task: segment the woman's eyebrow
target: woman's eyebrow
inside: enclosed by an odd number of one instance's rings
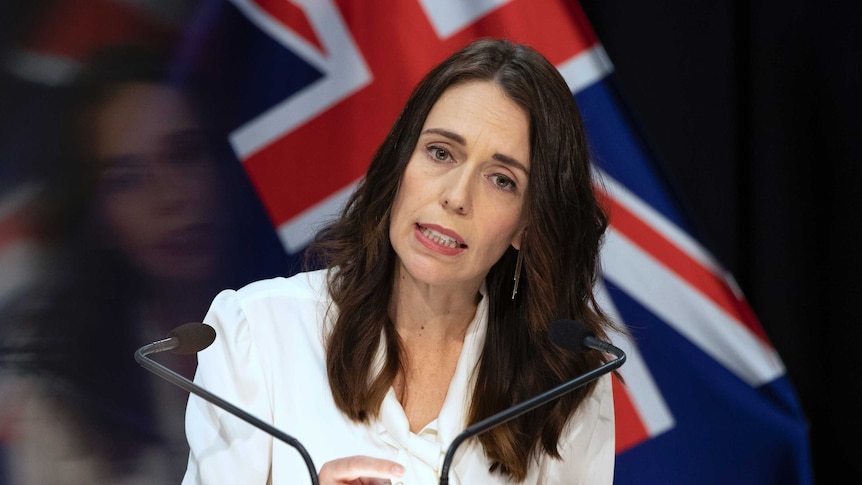
[[[423,131],[420,135],[435,134],[446,137],[463,146],[467,145],[466,139],[458,134],[444,129],[434,128],[430,128]],[[495,153],[493,156],[494,159],[499,161],[516,169],[519,169],[529,176],[529,171],[526,167],[526,165],[514,158],[503,154]]]
[[[467,144],[465,138],[458,134],[447,130],[435,128],[429,128],[422,132],[421,135],[431,134],[435,134],[443,136],[452,140],[461,145],[466,146]]]
[[[493,156],[494,159],[514,168],[523,171],[527,175],[529,175],[529,171],[525,165],[516,159],[506,155],[495,153]]]

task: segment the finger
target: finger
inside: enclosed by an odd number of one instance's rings
[[[394,482],[390,479],[368,478],[361,478],[352,482],[351,481],[351,485],[355,484],[360,485],[403,485],[403,482]]]
[[[393,479],[403,476],[404,468],[398,463],[393,461],[365,456],[351,456],[330,461],[324,464],[319,475],[321,479],[333,480],[334,482],[355,480],[364,477],[370,478]]]

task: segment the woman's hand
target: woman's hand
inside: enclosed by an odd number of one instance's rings
[[[397,484],[401,483],[398,479],[404,475],[404,467],[395,462],[367,456],[351,456],[326,462],[322,467],[319,474],[319,485],[372,485]]]

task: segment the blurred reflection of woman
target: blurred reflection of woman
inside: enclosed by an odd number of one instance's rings
[[[223,286],[229,271],[220,263],[228,217],[220,197],[219,174],[204,128],[186,92],[166,76],[164,58],[141,48],[117,48],[99,55],[76,89],[69,134],[71,165],[57,170],[53,193],[56,210],[53,227],[60,241],[53,286],[35,323],[37,344],[42,349],[39,364],[42,378],[34,381],[18,427],[13,475],[25,483],[178,483],[185,467],[188,448],[183,435],[183,412],[187,394],[155,379],[134,363],[133,351],[143,343],[162,338],[171,327],[201,318],[214,291]],[[167,363],[185,375],[192,375],[193,358]]]

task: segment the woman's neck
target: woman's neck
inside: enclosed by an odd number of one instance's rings
[[[466,288],[462,286],[442,287],[432,286],[414,279],[402,271],[396,271],[390,315],[401,338],[405,340],[420,337],[424,340],[440,342],[453,340],[462,341],[468,327],[475,315],[476,309],[481,298],[478,286]]]

